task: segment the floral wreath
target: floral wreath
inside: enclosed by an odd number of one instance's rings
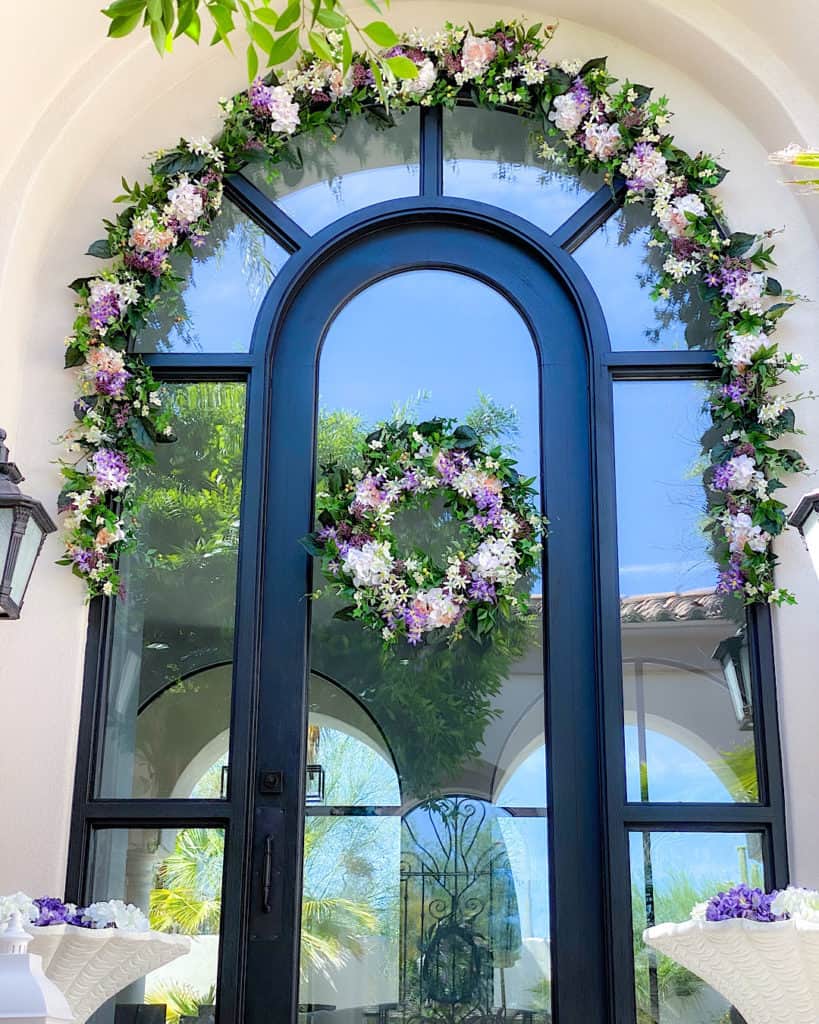
[[[77,368],[81,394],[74,407],[77,423],[66,435],[77,460],[62,463],[65,480],[59,503],[65,517],[66,563],[87,582],[89,596],[112,595],[121,590],[116,558],[133,542],[131,479],[152,457],[148,443],[173,439],[169,413],[162,408],[159,385],[131,343],[159,305],[180,288],[169,257],[201,246],[221,208],[223,178],[253,161],[265,163],[273,176],[279,163],[298,161],[297,136],[320,131],[332,142],[351,117],[366,113],[384,119],[415,105],[452,107],[464,95],[481,107],[513,109],[542,133],[536,140],[539,156],[625,183],[626,203],[648,204],[654,216],[652,243],[665,257],[653,298],[666,301],[681,282],[697,288],[710,307],[719,380],[711,390],[708,403],[720,441],[707,453],[708,529],[721,570],[716,589],[752,601],[793,602],[794,596],[775,586],[772,539],[786,527],[786,508],[775,496],[783,474],[805,469],[799,452],[777,446],[781,436],[794,433],[793,397],[777,392],[788,372],[804,368],[799,357],[781,351],[772,333],[797,297],[767,273],[773,262],[771,237],[725,232],[721,205],[712,191],[728,173],[709,155],[684,153],[670,136],[667,100],[628,80],[616,87],[603,59],[551,62],[543,52],[553,29],[500,22],[481,32],[450,25],[429,38],[414,32],[385,52],[384,74],[351,52],[339,33],[323,32],[322,58],[303,52],[296,67],[277,77],[273,72],[223,104],[223,129],[215,140],[184,141],[154,157],[148,184],[123,185],[122,210],[88,251],[108,264],[99,274],[73,281],[79,311],[67,343],[66,366]],[[412,76],[399,81],[390,70],[390,61]]]
[[[411,646],[449,634],[452,641],[467,631],[479,643],[490,636],[500,617],[528,614],[528,593],[519,583],[538,566],[545,521],[536,508],[533,480],[520,477],[514,460],[504,456],[500,446],[485,452],[474,428],[438,418],[423,423],[386,423],[366,439],[352,470],[338,464],[325,467],[316,498],[319,529],[302,540],[307,550],[319,558],[322,571],[335,593],[353,602],[336,613],[336,618],[353,619],[380,633],[386,646],[404,637]],[[458,544],[447,552],[445,564],[439,564],[425,551],[401,552],[391,524],[398,512],[431,507],[436,498],[442,504],[444,516],[458,525]]]

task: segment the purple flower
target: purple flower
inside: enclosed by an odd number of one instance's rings
[[[747,388],[745,384],[742,380],[736,380],[726,385],[722,385],[721,390],[722,396],[740,405],[744,404],[747,394]]]
[[[729,490],[733,474],[733,469],[729,463],[721,463],[715,468],[713,476],[713,485],[716,490]]]
[[[502,502],[500,495],[488,488],[484,487],[479,489],[474,496],[475,502],[477,507],[480,511],[485,513],[485,518],[488,523],[495,527],[500,527],[502,524],[502,516],[501,514]]]
[[[248,95],[250,106],[254,113],[263,115],[268,114],[272,97],[272,89],[264,84],[260,79],[256,79],[251,85],[248,90]]]
[[[479,576],[474,576],[470,584],[468,593],[470,598],[480,601],[494,602],[496,598],[496,593],[495,586]]]
[[[440,475],[445,483],[451,484],[455,478],[466,466],[470,465],[470,461],[465,452],[457,450],[446,452],[441,452],[436,461],[436,467]]]
[[[96,330],[103,328],[120,316],[120,304],[118,296],[113,289],[104,289],[91,299],[89,306],[90,325]]]
[[[39,912],[37,919],[32,923],[39,927],[65,923],[69,912],[68,907],[60,900],[55,898],[44,897],[33,901]]]
[[[761,888],[753,888],[743,883],[724,892],[719,893],[708,901],[705,915],[707,921],[722,921],[736,919],[745,919],[763,922],[771,922],[781,919],[772,913],[771,905],[777,893],[766,894]]]
[[[726,595],[734,594],[743,590],[746,580],[746,578],[740,566],[740,559],[733,556],[727,567],[719,573],[716,590],[717,594]]]
[[[155,277],[161,277],[164,262],[167,256],[167,250],[163,249],[141,252],[129,251],[125,254],[124,263],[130,268],[148,272]]]
[[[413,492],[417,491],[420,486],[420,480],[417,474],[414,470],[407,470],[404,474],[401,480],[401,486],[403,490]]]
[[[97,486],[104,490],[120,491],[127,485],[129,477],[129,467],[125,455],[113,449],[101,449],[92,456],[91,462]]]
[[[117,396],[123,393],[126,384],[132,375],[128,372],[123,370],[118,372],[98,371],[95,375],[94,382],[97,393],[110,396]]]
[[[705,279],[706,284],[712,287],[717,287],[720,283],[720,277],[719,273],[713,271],[706,274]]]
[[[96,551],[79,548],[74,548],[71,553],[72,561],[82,574],[89,574],[96,566],[99,559],[99,555]]]

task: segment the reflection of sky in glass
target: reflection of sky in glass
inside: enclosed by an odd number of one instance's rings
[[[618,382],[614,384],[615,442],[617,481],[618,533],[621,596],[680,591],[714,587],[716,572],[707,541],[698,524],[705,510],[705,493],[696,466],[701,453],[700,440],[710,421],[701,408],[704,396],[703,385],[696,382],[674,381],[670,382]]]
[[[289,216],[308,232],[314,233],[345,215],[389,199],[417,195],[419,191],[419,168],[416,164],[359,170],[296,190],[280,197],[276,202]]]
[[[180,306],[172,298],[163,314],[157,310],[157,325],[140,333],[136,346],[137,351],[210,352],[247,352],[250,348],[253,327],[259,308],[269,286],[288,258],[288,253],[251,221],[226,202],[224,217],[230,218],[223,230],[218,225],[206,246],[195,251],[195,257],[177,257],[174,262],[176,273],[183,277]]]
[[[439,416],[461,419],[476,405],[480,392],[488,395],[501,406],[516,408],[520,430],[516,455],[524,475],[538,476],[539,427],[537,365],[532,338],[522,318],[498,292],[473,278],[447,271],[421,270],[394,275],[366,289],[344,307],[330,327],[320,360],[320,407],[330,410],[345,409],[359,413],[369,425],[391,417],[394,407],[424,391],[430,397],[419,406],[420,417]]]
[[[444,194],[484,202],[516,214],[549,232],[563,224],[602,183],[600,177],[590,175],[578,176],[570,170],[554,171],[536,159],[530,137],[536,126],[535,122],[516,115],[464,107],[444,112]]]
[[[574,252],[573,256],[588,277],[597,294],[605,315],[612,348],[616,350],[641,349],[683,349],[708,347],[710,337],[708,307],[698,298],[695,285],[692,293],[683,285],[676,289],[670,302],[655,302],[651,295],[662,260],[659,249],[646,247],[651,238],[651,218],[646,208],[631,205],[618,211]]]
[[[733,798],[711,767],[694,752],[678,741],[653,730],[646,730],[646,744],[650,774],[649,796],[652,802],[676,802],[682,799],[688,802],[731,802]],[[626,724],[625,730],[628,800],[636,802],[641,801],[638,741],[638,731],[636,726]]]
[[[759,882],[757,875],[761,872],[761,864],[755,858],[759,849],[759,839],[756,835],[743,833],[653,832],[651,836],[651,860],[655,888],[669,888],[675,881],[684,878],[688,880],[705,895],[715,891],[714,887],[726,884],[735,884],[743,880],[743,874],[747,869],[749,882]],[[644,883],[642,833],[633,833],[629,836],[632,878],[642,890]]]
[[[495,798],[496,805],[506,807],[547,807],[545,746],[541,745],[535,749],[516,767]]]

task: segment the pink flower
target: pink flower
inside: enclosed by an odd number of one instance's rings
[[[586,130],[583,141],[586,149],[592,157],[604,161],[609,159],[622,147],[622,141],[618,124],[609,124],[603,123],[589,126]]]
[[[482,37],[477,37],[468,33],[464,41],[462,52],[463,80],[468,80],[479,77],[484,72],[495,57],[497,52],[497,45],[493,40]]]

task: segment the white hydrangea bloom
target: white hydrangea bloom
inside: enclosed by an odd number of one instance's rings
[[[204,202],[198,187],[192,183],[187,175],[181,175],[177,184],[168,191],[168,202],[165,208],[165,215],[186,227],[195,222],[201,217],[204,211]]]
[[[691,223],[688,218],[688,214],[698,217],[704,217],[707,211],[700,197],[692,192],[684,196],[673,199],[658,216],[661,228],[672,238],[683,237]]]
[[[126,904],[120,899],[91,904],[85,911],[83,916],[85,920],[90,921],[94,929],[102,929],[112,926],[124,931],[143,932],[150,930],[149,921],[145,914],[133,904]]]
[[[793,918],[810,922],[819,923],[819,892],[803,888],[791,886],[778,892],[772,903],[772,912],[778,916],[788,915]]]
[[[698,921],[706,921],[706,913],[708,905],[708,901],[703,901],[695,904],[691,911],[690,916],[691,920]]]
[[[431,60],[427,59],[418,67],[418,76],[414,79],[407,79],[403,80],[401,90],[404,95],[422,96],[430,90],[436,81],[437,73],[436,68]]]
[[[770,344],[770,340],[764,333],[756,334],[735,335],[732,340],[727,350],[727,358],[738,372],[743,372],[751,363],[754,356],[759,349]]]
[[[343,560],[343,570],[353,578],[353,582],[356,587],[375,586],[383,583],[390,575],[393,559],[388,542],[377,542],[369,541],[359,549],[350,547]]]
[[[512,584],[519,577],[516,568],[516,553],[511,543],[506,538],[487,538],[481,542],[477,550],[469,559],[479,575],[491,583]]]
[[[4,897],[0,897],[0,925],[5,926],[11,918],[15,912],[19,912],[23,921],[30,923],[36,920],[39,915],[39,911],[32,898],[23,892],[19,891]]]
[[[747,545],[754,552],[764,552],[772,537],[759,526],[754,525],[751,516],[746,513],[739,513],[729,517],[726,526],[726,535],[731,551],[735,553],[742,553]]]

